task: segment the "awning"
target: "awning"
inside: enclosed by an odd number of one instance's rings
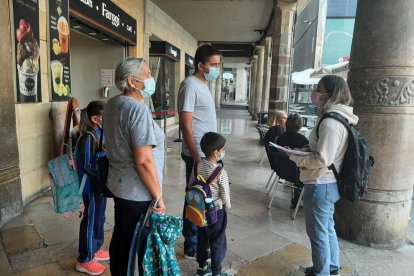
[[[344,61],[346,62],[341,62],[336,64],[325,66],[319,69],[317,69],[309,76],[312,78],[320,78],[326,75],[334,75],[339,76],[346,79],[348,74],[349,68],[349,61]]]
[[[318,83],[320,79],[321,78],[312,78],[311,75],[316,70],[312,68],[301,71],[292,73],[292,80],[291,78],[292,83],[296,84],[305,85],[313,85]]]

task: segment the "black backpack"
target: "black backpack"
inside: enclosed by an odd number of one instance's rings
[[[374,158],[368,154],[368,144],[366,140],[360,136],[359,132],[351,125],[348,122],[344,117],[339,114],[334,112],[330,112],[323,115],[317,126],[317,136],[319,139],[319,127],[322,121],[326,118],[332,118],[343,124],[349,132],[348,140],[348,144],[341,167],[341,172],[338,173],[333,163],[327,168],[332,170],[338,183],[339,192],[342,197],[352,202],[360,200],[368,184],[370,171],[374,164]]]

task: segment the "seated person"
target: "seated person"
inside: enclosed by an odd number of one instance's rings
[[[303,135],[297,132],[302,128],[303,124],[303,120],[299,114],[290,114],[286,121],[286,132],[277,138],[276,143],[281,146],[288,147],[292,149],[298,148],[302,148],[309,144],[308,139]],[[299,199],[300,193],[300,189],[294,189],[294,195],[291,201],[291,208],[295,208]],[[303,185],[299,183],[293,183],[297,186],[303,187]]]
[[[276,138],[280,136],[285,132],[286,122],[286,113],[283,111],[276,111],[275,115],[273,116],[269,122],[269,130],[266,134],[264,138],[265,142],[267,143],[271,142],[275,143],[276,142]]]
[[[296,113],[297,114],[292,114],[287,118],[286,123],[286,132],[279,136],[276,140],[276,144],[293,149],[298,148],[302,148],[307,145],[309,144],[309,142],[307,138],[303,135],[297,132],[301,129],[303,125],[303,121],[301,116],[300,115]]]

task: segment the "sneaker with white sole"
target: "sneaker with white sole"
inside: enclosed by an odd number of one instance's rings
[[[209,264],[210,263],[205,263],[207,264],[203,267],[199,267],[197,270],[196,275],[199,276],[212,276],[212,273],[211,268]]]
[[[312,276],[316,275],[313,271],[313,267],[306,267],[304,273],[305,271],[305,276]],[[339,269],[335,270],[330,271],[330,276],[340,276]]]
[[[109,252],[101,249],[99,250],[95,253],[94,259],[100,261],[105,261],[110,260],[110,257]]]
[[[78,262],[76,265],[76,269],[77,271],[91,275],[99,275],[104,273],[107,268],[105,265],[101,264],[95,260],[91,260],[93,261],[82,263]]]

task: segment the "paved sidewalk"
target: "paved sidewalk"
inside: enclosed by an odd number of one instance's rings
[[[278,191],[271,210],[266,209],[268,198],[265,187],[270,171],[268,163],[264,162],[262,168],[257,164],[263,148],[258,143],[258,134],[254,128],[255,122],[251,121],[245,111],[225,110],[219,112],[219,131],[229,139],[226,148],[225,167],[231,179],[231,192],[232,208],[228,213],[228,252],[224,267],[230,271],[238,271],[237,275],[283,275],[296,276],[303,275],[303,268],[311,265],[310,244],[305,231],[303,209],[299,210],[296,220],[292,221],[290,207],[289,192],[286,188]],[[0,230],[2,243],[0,243],[0,275],[86,275],[74,271],[77,254],[78,235],[80,219],[76,214],[67,218],[54,213],[50,192],[26,206],[23,213],[3,226]],[[357,245],[341,240],[342,275],[414,275],[414,223],[411,221],[406,245],[396,250],[379,250]],[[172,141],[178,137],[178,129],[169,132],[164,189],[168,214],[181,215],[184,195],[184,163],[180,157],[180,144]],[[181,237],[175,247],[183,275],[195,275],[196,262],[183,259],[182,254],[183,239]],[[109,199],[106,213],[107,217],[104,249],[108,247],[113,227],[113,202]],[[111,275],[108,271],[103,275]]]

